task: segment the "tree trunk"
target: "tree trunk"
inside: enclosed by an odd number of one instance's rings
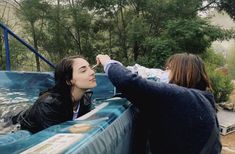
[[[111,51],[109,51],[111,55],[112,51],[112,29],[110,25],[109,30],[109,49]]]
[[[32,34],[34,46],[35,50],[39,53],[38,49],[37,38],[35,31],[34,23],[31,22]],[[37,71],[40,72],[40,63],[39,58],[35,53],[35,57],[36,63]]]
[[[137,61],[139,53],[139,46],[137,41],[136,40],[133,47],[134,61]]]
[[[121,42],[122,42],[123,53],[126,59],[128,59],[127,53],[127,49],[126,40],[127,40],[126,33],[126,26],[124,18],[123,10],[122,5],[120,9],[121,14],[122,28],[122,33],[121,37],[122,35],[121,40],[122,38]]]

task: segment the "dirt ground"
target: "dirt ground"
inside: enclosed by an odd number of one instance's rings
[[[221,134],[221,139],[223,148],[222,149],[222,153],[220,154],[235,154],[235,132],[228,134],[224,136],[222,135]]]

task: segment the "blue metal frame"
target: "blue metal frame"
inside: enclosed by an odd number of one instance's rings
[[[10,65],[10,52],[9,45],[8,34],[9,34],[15,38],[24,45],[32,52],[41,59],[53,68],[55,68],[55,65],[42,56],[42,55],[31,46],[22,39],[12,32],[8,27],[1,23],[0,22],[0,26],[4,31],[4,39],[6,54],[6,70],[10,70],[11,66]]]
[[[9,45],[8,34],[8,30],[6,29],[4,29],[4,41],[6,53],[6,70],[10,70],[10,56]]]

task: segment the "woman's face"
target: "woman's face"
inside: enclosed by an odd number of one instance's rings
[[[87,90],[96,87],[96,84],[95,73],[93,69],[92,70],[89,64],[85,59],[81,58],[77,58],[73,60],[73,76],[71,82],[73,87],[78,89],[85,90]]]

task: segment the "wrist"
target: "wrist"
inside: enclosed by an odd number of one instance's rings
[[[109,59],[111,60],[106,61],[106,63],[104,65],[104,71],[107,76],[108,74],[109,69],[111,65],[112,64],[117,64],[121,65],[123,64],[118,61],[114,60]]]

